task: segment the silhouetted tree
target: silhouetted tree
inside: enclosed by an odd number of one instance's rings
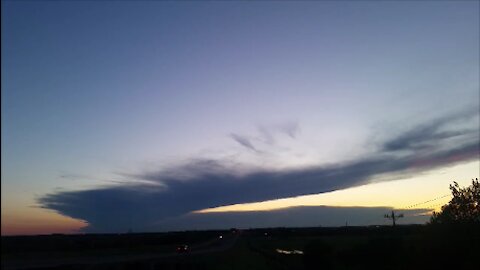
[[[450,202],[442,207],[439,213],[434,212],[430,220],[430,224],[480,224],[480,184],[478,178],[476,178],[469,187],[462,188],[455,182],[449,186],[452,193],[453,197]]]

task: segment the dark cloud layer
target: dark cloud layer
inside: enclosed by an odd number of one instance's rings
[[[384,218],[384,214],[391,212],[392,208],[384,207],[343,207],[321,206],[301,206],[267,211],[229,212],[207,213],[192,213],[172,218],[168,218],[156,224],[152,230],[172,231],[179,230],[225,229],[234,228],[244,229],[251,228],[283,227],[338,226],[344,226],[347,222],[349,226],[390,224],[391,221]],[[397,222],[400,224],[422,224],[429,220],[428,209],[410,209],[408,210],[398,210],[399,213],[403,213],[405,217]]]
[[[181,166],[155,173],[145,173],[137,177],[142,180],[147,180],[161,185],[151,185],[143,184],[118,186],[79,191],[59,192],[47,195],[39,199],[40,205],[68,216],[88,221],[90,231],[124,231],[132,226],[140,230],[144,230],[167,218],[177,217],[193,211],[218,206],[252,202],[327,192],[365,184],[375,175],[394,173],[414,173],[479,158],[479,142],[477,130],[470,131],[461,143],[446,148],[441,144],[444,140],[458,135],[454,133],[449,134],[439,130],[448,122],[459,119],[459,116],[437,120],[436,123],[416,128],[387,141],[376,154],[361,159],[332,165],[279,171],[259,171],[238,175],[229,168],[223,166],[221,161],[204,160],[198,159],[187,162],[185,166]],[[416,145],[418,141],[431,146],[428,151],[424,151]],[[395,152],[409,150],[407,154],[399,155]],[[248,148],[248,142],[237,138]],[[189,175],[186,179],[181,175]]]

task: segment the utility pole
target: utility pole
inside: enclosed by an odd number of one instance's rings
[[[393,223],[393,226],[397,225],[396,224],[396,220],[399,218],[403,218],[404,216],[403,214],[395,215],[394,211],[392,209],[391,215],[387,214],[383,217],[385,218],[392,219]]]

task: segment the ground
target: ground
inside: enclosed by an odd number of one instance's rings
[[[218,270],[229,269],[347,269],[444,269],[450,267],[457,269],[474,269],[476,254],[480,254],[480,231],[478,226],[449,227],[441,226],[420,226],[377,227],[307,228],[281,228],[168,233],[105,235],[62,235],[15,237],[2,237],[2,269],[70,269],[83,270],[110,269],[114,270],[135,269],[210,269]],[[178,245],[188,245],[188,252],[176,252]]]

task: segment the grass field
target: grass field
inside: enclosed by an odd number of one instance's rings
[[[23,238],[17,243],[15,238],[2,238],[2,269],[72,269],[81,270],[110,269],[114,270],[127,269],[212,269],[216,270],[265,269],[281,270],[286,269],[447,269],[476,269],[476,257],[480,252],[480,228],[476,226],[450,227],[399,226],[394,228],[390,227],[305,228],[252,229],[234,233],[230,231],[189,232],[170,234],[107,235],[67,236],[49,236]],[[78,258],[74,263],[66,263],[47,267],[35,264],[35,259],[43,256],[68,261],[69,258]],[[192,247],[191,251],[180,255],[173,252],[176,244],[189,243]],[[17,267],[11,262],[20,259],[24,262],[30,260],[32,264],[22,264],[29,267]],[[109,260],[107,258],[118,258],[123,261]],[[112,243],[116,243],[117,247],[112,249]],[[42,243],[49,248],[42,249]],[[217,236],[223,234],[223,239]],[[142,256],[150,254],[155,256]],[[70,247],[62,250],[66,246]]]

